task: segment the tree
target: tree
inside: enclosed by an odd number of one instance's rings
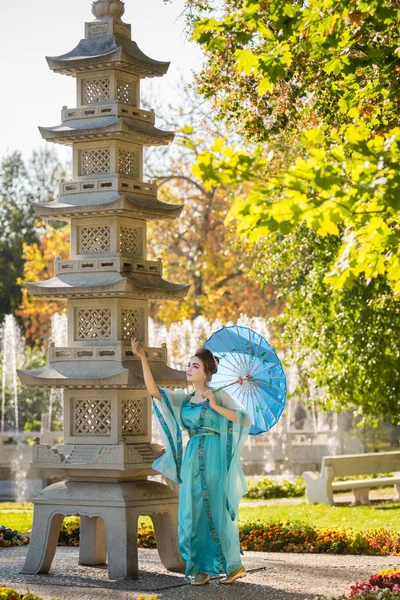
[[[32,202],[50,200],[54,198],[58,181],[65,171],[54,152],[46,150],[34,151],[30,160],[24,161],[20,152],[15,152],[4,157],[0,164],[0,220],[2,227],[0,234],[0,322],[4,319],[4,315],[15,312],[21,301],[22,297],[20,279],[24,269],[23,243],[32,244],[37,243],[39,238],[32,207]]]
[[[149,224],[150,256],[154,259],[160,256],[164,259],[165,276],[172,281],[192,283],[188,296],[181,301],[170,301],[159,304],[157,309],[153,308],[152,317],[169,323],[186,318],[194,319],[201,314],[212,320],[218,318],[224,320],[237,319],[241,313],[263,316],[274,314],[276,307],[272,287],[268,286],[263,290],[246,275],[254,259],[250,248],[238,243],[235,228],[223,224],[232,202],[232,190],[227,186],[205,186],[192,170],[192,164],[200,154],[215,147],[214,136],[219,132],[226,131],[222,123],[217,125],[210,119],[210,108],[194,87],[189,87],[182,83],[180,89],[181,100],[177,106],[159,107],[163,127],[178,130],[177,141],[166,154],[165,149],[158,149],[147,155],[146,166],[147,175],[159,185],[159,198],[168,203],[185,205],[180,218],[174,222],[157,222]],[[154,106],[154,100],[148,100],[149,105]],[[164,109],[168,117],[162,117]]]
[[[0,237],[0,321],[4,320],[4,315],[14,311],[20,302],[21,296],[20,288],[16,279],[21,275],[23,267],[22,248],[24,239],[28,242],[32,242],[37,239],[34,224],[34,219],[30,209],[31,196],[27,188],[27,172],[20,153],[16,152],[2,159],[0,167],[0,219],[2,226]]]
[[[214,103],[216,114],[242,135],[248,146],[221,142],[216,150],[200,152],[193,171],[209,190],[214,186],[236,186],[236,198],[225,224],[236,223],[244,244],[253,248],[253,255],[260,255],[253,268],[253,277],[261,283],[273,284],[286,308],[278,319],[288,348],[301,366],[303,374],[321,387],[325,405],[334,404],[337,409],[356,406],[365,418],[398,418],[399,335],[397,331],[400,283],[398,166],[399,162],[398,33],[400,6],[393,0],[351,1],[312,0],[306,4],[280,0],[225,0],[213,14],[213,2],[188,0],[188,21],[194,37],[205,49],[206,64],[198,78],[201,92]]]
[[[69,225],[57,228],[47,224],[40,224],[40,241],[23,245],[23,256],[24,260],[23,275],[18,281],[21,286],[26,282],[40,281],[50,278],[54,275],[54,257],[59,256],[63,259],[69,258],[69,245],[70,229]],[[65,312],[66,305],[65,301],[36,298],[29,295],[27,290],[23,288],[21,305],[15,314],[22,320],[26,338],[33,344],[39,347],[43,346],[45,340],[49,338],[52,314]]]
[[[284,233],[300,222],[321,235],[336,234],[343,240],[325,274],[335,288],[354,285],[360,275],[366,280],[383,275],[396,294],[400,290],[399,217],[398,171],[400,130],[397,126],[399,115],[398,29],[400,20],[400,6],[393,0],[349,1],[312,0],[306,5],[293,1],[224,0],[222,13],[203,18],[212,9],[213,3],[188,0],[190,24],[195,38],[206,50],[206,64],[199,78],[201,91],[214,100],[220,114],[250,141],[267,145],[263,156],[265,171],[263,179],[250,174],[252,193],[236,201],[233,214],[240,223],[240,232],[255,239],[277,229]],[[231,156],[214,159],[207,154],[199,158],[201,168],[207,167],[204,181],[211,185],[237,180],[239,174],[230,168]],[[255,167],[260,161],[250,153]],[[219,180],[221,170],[226,180]]]
[[[324,281],[324,273],[340,242],[336,236],[322,237],[307,231],[306,226],[300,226],[293,232],[284,236],[279,232],[268,237],[268,244],[260,243],[259,258],[253,266],[253,276],[261,283],[265,281],[273,282],[281,298],[285,300],[285,309],[275,321],[284,326],[282,336],[289,358],[295,361],[301,370],[303,383],[311,379],[319,391],[318,401],[323,408],[338,410],[344,407],[353,409],[357,417],[371,422],[382,419],[395,425],[399,423],[400,369],[400,301],[393,298],[390,287],[382,277],[375,278],[368,284],[360,277],[351,290],[344,288],[333,293],[329,284]]]
[[[365,123],[376,132],[396,127],[398,122],[398,90],[400,78],[398,63],[398,29],[400,8],[396,0],[339,0],[334,3],[329,0],[311,0],[305,4],[292,0],[224,0],[213,15],[214,2],[209,1],[188,0],[188,18],[194,37],[204,48],[207,60],[200,77],[201,88],[208,98],[213,96],[220,114],[252,139],[270,140],[271,135],[296,129],[303,114],[316,115],[320,123],[338,128],[343,124]]]

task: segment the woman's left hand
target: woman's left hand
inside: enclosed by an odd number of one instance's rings
[[[203,392],[202,396],[204,399],[208,398],[209,400],[209,406],[213,409],[217,406],[216,399],[214,393],[210,390]]]

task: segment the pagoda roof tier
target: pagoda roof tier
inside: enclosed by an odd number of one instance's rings
[[[22,384],[30,387],[89,388],[109,387],[118,388],[145,388],[142,369],[139,364],[133,366],[131,362],[120,363],[116,361],[87,361],[83,363],[78,361],[59,362],[33,370],[17,370]],[[157,361],[148,361],[157,386],[176,387],[182,388],[187,386],[186,372],[173,369],[163,362]]]
[[[173,141],[175,133],[157,129],[152,123],[142,121],[138,119],[120,118],[114,115],[100,117],[81,119],[72,119],[54,127],[38,127],[42,136],[46,141],[67,145],[71,145],[75,142],[102,140],[111,138],[141,144],[145,146],[160,146],[167,145]]]
[[[101,273],[95,272],[87,273],[83,276],[79,273],[70,273],[57,276],[42,282],[33,282],[24,284],[32,297],[51,298],[85,298],[92,297],[96,298],[105,297],[143,298],[150,299],[172,299],[185,297],[191,284],[177,284],[166,281],[161,276],[144,273],[121,273],[109,271]]]
[[[93,193],[72,194],[51,202],[33,204],[36,215],[50,220],[64,220],[69,221],[72,217],[99,216],[118,214],[149,221],[164,220],[173,220],[179,217],[183,209],[183,205],[173,205],[162,202],[151,196],[120,194],[116,192],[99,192]]]
[[[49,66],[54,72],[74,76],[80,73],[112,68],[116,68],[143,78],[160,77],[167,73],[170,63],[157,61],[148,57],[143,53],[135,42],[123,36],[110,34],[108,35],[94,36],[87,39],[82,39],[74,49],[66,54],[55,57],[46,57]]]

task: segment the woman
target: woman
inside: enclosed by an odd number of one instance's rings
[[[132,338],[132,352],[141,358],[146,388],[153,398],[153,406],[160,425],[160,433],[167,451],[152,464],[153,468],[181,485],[179,499],[178,537],[180,553],[186,564],[185,577],[190,577],[192,585],[202,585],[208,583],[211,577],[223,573],[227,574],[219,583],[228,584],[247,575],[240,558],[241,551],[239,539],[238,512],[239,501],[247,489],[240,462],[240,454],[250,427],[250,419],[241,405],[223,390],[214,392],[209,386],[213,374],[217,372],[218,361],[208,349],[201,348],[189,360],[187,366],[187,380],[194,385],[194,391],[188,395],[182,390],[171,390],[157,387],[153,377],[144,351],[137,339]],[[182,429],[188,430],[189,438],[182,461]]]

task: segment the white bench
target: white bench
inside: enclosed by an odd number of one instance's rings
[[[400,451],[388,452],[331,456],[323,456],[320,475],[308,470],[302,474],[306,487],[306,497],[308,502],[317,503],[334,504],[333,490],[352,490],[354,494],[354,501],[352,505],[369,504],[369,488],[385,485],[394,485],[396,494],[394,500],[400,500]],[[338,482],[333,481],[335,477],[381,473],[383,472],[394,472],[394,477],[379,478]]]

